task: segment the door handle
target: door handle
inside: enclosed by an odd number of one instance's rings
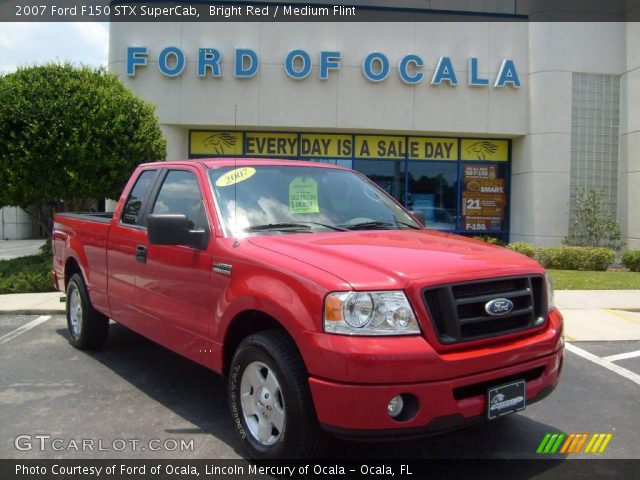
[[[146,246],[142,245],[137,245],[136,248],[136,261],[137,261],[141,263],[146,263],[147,257],[147,252],[148,250]]]

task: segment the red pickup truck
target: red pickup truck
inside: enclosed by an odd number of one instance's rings
[[[476,421],[498,419],[548,395],[557,385],[563,360],[562,316],[554,306],[552,288],[543,268],[531,259],[503,248],[450,234],[426,230],[420,221],[361,173],[325,164],[284,160],[220,159],[140,164],[127,185],[113,214],[57,214],[53,235],[55,285],[66,294],[69,341],[78,348],[98,348],[105,342],[110,319],[227,377],[231,419],[250,456],[257,458],[292,458],[318,455],[330,434],[346,437],[390,437],[419,435],[456,428]]]

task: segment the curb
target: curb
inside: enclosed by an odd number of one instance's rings
[[[66,310],[55,310],[33,309],[17,309],[15,310],[0,310],[0,316],[5,315],[64,315]]]

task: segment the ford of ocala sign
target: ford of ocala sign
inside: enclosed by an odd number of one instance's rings
[[[493,79],[481,76],[479,58],[473,57],[469,59],[467,85],[485,88],[491,84],[497,89],[508,85],[515,88],[520,88],[521,82],[514,60],[507,58],[502,60]],[[285,55],[283,68],[286,74],[294,80],[302,80],[311,75],[315,59],[305,50],[296,49]],[[161,73],[169,77],[177,77],[182,75],[187,64],[187,56],[184,51],[176,47],[166,47],[157,55],[157,64]],[[362,72],[366,79],[373,82],[385,81],[391,72],[391,61],[388,56],[380,52],[371,52],[362,59]],[[222,53],[214,48],[199,48],[197,52],[196,73],[198,77],[219,77],[223,76]],[[412,85],[417,84],[424,80],[425,61],[419,56],[414,54],[408,54],[397,60],[398,75],[406,83]],[[258,54],[253,49],[237,48],[235,52],[233,75],[238,78],[251,78],[259,72],[260,60]],[[442,55],[436,63],[430,82],[433,86],[445,83],[456,87],[460,82],[456,69],[450,57]],[[321,80],[327,80],[332,71],[339,71],[341,64],[341,51],[321,51],[316,59],[317,63],[317,74]],[[141,46],[127,47],[126,70],[128,76],[135,76],[138,68],[147,66],[150,54],[149,48]]]

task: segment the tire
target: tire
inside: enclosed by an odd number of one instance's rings
[[[229,405],[235,429],[250,457],[256,459],[279,459],[314,458],[321,454],[328,442],[329,436],[319,427],[308,383],[308,376],[302,358],[289,336],[284,331],[270,330],[251,335],[243,340],[237,350],[232,361],[229,378]]]
[[[91,304],[85,282],[80,274],[74,274],[69,281],[66,292],[66,310],[67,324],[69,335],[69,340],[72,345],[79,349],[98,349],[103,345],[107,337],[108,331],[109,321],[108,317],[95,310]]]

